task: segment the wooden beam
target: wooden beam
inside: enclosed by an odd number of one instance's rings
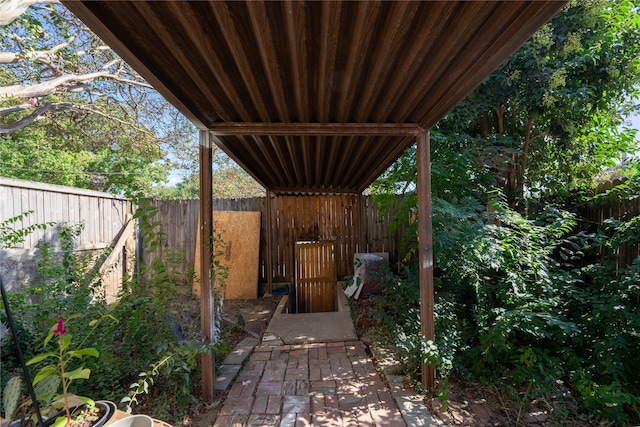
[[[357,190],[353,188],[345,188],[341,189],[329,188],[326,189],[309,187],[275,187],[270,189],[273,193],[279,196],[284,195],[290,196],[303,195],[333,195],[354,194],[358,194]]]
[[[434,324],[434,290],[433,267],[432,221],[431,181],[430,158],[430,149],[429,132],[421,129],[416,138],[417,148],[417,183],[418,205],[419,278],[420,286],[421,331],[425,339],[435,341]],[[423,363],[422,370],[422,384],[428,392],[435,392],[435,368]]]
[[[259,135],[263,136],[270,135],[287,136],[415,136],[420,128],[417,124],[409,123],[392,124],[388,123],[254,123],[223,122],[212,125],[210,131],[217,136]]]
[[[267,225],[266,234],[266,254],[265,261],[266,267],[265,271],[267,276],[267,283],[268,293],[272,295],[273,289],[273,267],[272,244],[273,233],[272,229],[274,225],[272,222],[273,215],[272,214],[272,193],[268,188],[266,191],[266,227]]]
[[[211,343],[215,335],[213,288],[211,267],[212,269],[213,215],[212,174],[212,145],[211,136],[208,131],[203,130],[199,132],[199,165],[200,169],[199,180],[200,214],[200,266],[199,270],[201,306],[201,333],[207,344]],[[202,388],[204,401],[209,403],[213,401],[215,386],[215,357],[213,352],[204,352],[201,357],[202,365]]]

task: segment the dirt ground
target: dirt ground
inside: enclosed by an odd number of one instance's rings
[[[225,300],[223,306],[223,333],[231,333],[226,340],[233,346],[247,336],[256,336],[261,338],[266,329],[279,302],[282,297],[263,297],[252,300]]]

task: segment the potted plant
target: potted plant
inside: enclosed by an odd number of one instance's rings
[[[36,400],[46,403],[42,413],[49,416],[46,424],[55,427],[98,427],[104,424],[115,415],[116,407],[112,402],[98,401],[85,397],[73,395],[70,391],[71,384],[76,380],[89,378],[91,371],[81,364],[72,369],[75,360],[81,361],[86,357],[98,357],[99,353],[96,348],[83,346],[90,334],[98,327],[100,320],[92,320],[89,324],[91,330],[77,346],[72,346],[73,336],[66,330],[64,319],[58,319],[57,323],[52,327],[44,341],[44,352],[27,361],[26,365],[33,365],[43,362],[49,362],[39,370],[33,380],[33,386],[36,391]],[[76,314],[66,320],[81,316]],[[110,319],[117,321],[114,317],[107,315]],[[29,398],[24,404],[31,403]]]

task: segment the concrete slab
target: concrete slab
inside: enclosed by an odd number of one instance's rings
[[[424,404],[421,396],[396,396],[395,399],[405,421],[407,425],[413,427],[424,426],[445,425],[442,421],[432,416]]]
[[[287,304],[288,296],[283,297],[275,311],[264,335],[265,338],[269,338],[274,342],[280,341],[286,344],[326,343],[331,342],[354,341],[358,340],[350,314],[349,306],[343,291],[338,292],[338,311],[321,313],[305,313],[297,314],[283,313]],[[267,340],[263,339],[263,344],[269,344]]]
[[[240,342],[234,349],[224,360],[222,363],[224,365],[242,365],[249,356],[255,347],[259,343],[258,339],[251,337],[247,337]]]
[[[242,365],[220,365],[218,368],[214,386],[216,390],[227,390],[230,385],[235,379],[242,367]]]

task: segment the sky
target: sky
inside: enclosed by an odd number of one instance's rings
[[[631,127],[637,129],[640,133],[640,115],[638,115],[636,116],[631,118]],[[640,135],[637,135],[637,138],[640,138]]]

